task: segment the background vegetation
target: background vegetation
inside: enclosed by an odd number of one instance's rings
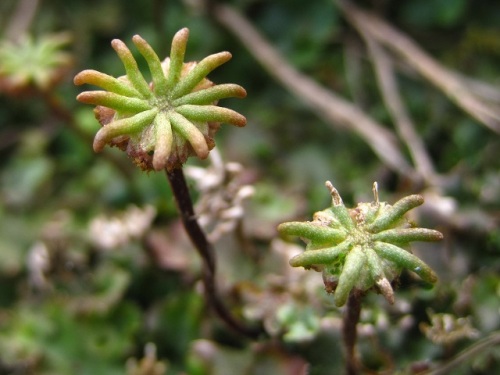
[[[459,358],[455,374],[489,374],[499,371],[500,289],[500,86],[500,3],[485,0],[393,1],[367,1],[357,3],[391,28],[395,35],[340,2],[328,0],[304,1],[245,0],[218,2],[178,1],[6,0],[0,6],[0,374],[302,374],[333,374],[343,369],[339,338],[342,313],[324,291],[319,273],[288,267],[289,255],[300,251],[300,245],[277,238],[276,225],[286,220],[309,220],[314,212],[326,208],[331,202],[323,181],[332,180],[348,206],[372,200],[371,183],[378,181],[382,201],[392,202],[410,193],[421,193],[427,201],[414,218],[421,226],[441,230],[446,240],[414,250],[437,271],[441,281],[431,290],[409,273],[402,276],[393,307],[377,294],[366,299],[360,325],[359,352],[366,371],[391,373],[435,369]],[[74,101],[80,89],[71,84],[74,73],[90,67],[119,77],[124,70],[109,43],[115,37],[130,45],[132,35],[141,34],[162,57],[168,55],[172,35],[183,26],[191,28],[186,61],[228,49],[234,58],[210,76],[214,82],[237,82],[248,90],[248,98],[223,103],[248,117],[248,125],[241,130],[225,126],[217,136],[217,147],[225,167],[215,160],[188,163],[187,171],[196,201],[202,202],[204,196],[231,193],[234,199],[205,219],[218,253],[218,281],[228,306],[245,320],[262,323],[270,338],[252,342],[231,332],[207,309],[200,286],[200,262],[183,232],[165,176],[160,173],[143,174],[115,148],[97,156],[90,145],[98,126],[91,109]],[[43,42],[62,32],[71,37],[58,49],[37,50]],[[38,55],[46,62],[63,51],[53,62],[57,69],[33,63]],[[237,212],[225,217],[222,212],[229,207],[244,208],[243,217]],[[410,37],[414,44],[402,43],[394,35]],[[19,58],[12,69],[5,67],[12,56]],[[246,38],[256,29],[264,39]],[[266,59],[268,48],[281,59]],[[206,185],[210,177],[219,181],[215,188]],[[227,228],[214,224],[224,216]],[[22,35],[31,35],[31,45]],[[156,368],[146,370],[157,359]]]

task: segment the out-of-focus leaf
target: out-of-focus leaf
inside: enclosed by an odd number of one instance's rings
[[[32,131],[25,134],[13,158],[6,168],[0,172],[0,184],[1,182],[0,196],[5,205],[17,208],[27,208],[31,205],[40,203],[39,199],[43,198],[44,190],[46,194],[52,180],[54,171],[55,164],[53,160],[44,155],[48,140],[44,133],[37,131]]]
[[[411,0],[402,4],[401,10],[404,20],[421,27],[430,27],[434,26],[441,27],[452,27],[462,20],[466,13],[468,5],[467,0],[439,0],[431,2],[424,2],[416,0]]]

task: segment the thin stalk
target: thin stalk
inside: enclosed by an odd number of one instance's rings
[[[360,292],[355,290],[350,293],[347,303],[346,309],[343,320],[343,326],[342,330],[345,356],[345,369],[347,375],[355,375],[359,374],[359,370],[355,350],[357,339],[357,325],[360,318],[362,296],[364,295]]]
[[[192,202],[182,168],[177,168],[171,171],[165,170],[178,207],[184,227],[190,239],[203,261],[203,281],[207,300],[221,320],[229,327],[240,334],[252,339],[256,339],[264,333],[260,327],[250,327],[236,319],[226,307],[220,298],[218,292],[215,278],[216,272],[216,264],[215,253],[212,245],[207,239],[196,218]]]

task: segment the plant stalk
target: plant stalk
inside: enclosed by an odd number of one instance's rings
[[[359,291],[353,290],[349,296],[343,320],[343,326],[342,330],[345,356],[345,367],[347,375],[355,375],[359,374],[358,363],[356,357],[355,349],[357,338],[357,325],[360,319],[361,307],[361,303],[363,294]]]
[[[212,245],[207,239],[197,220],[188,188],[182,168],[176,168],[171,171],[165,170],[176,201],[177,206],[180,213],[183,225],[190,239],[203,261],[203,280],[206,297],[210,306],[211,306],[222,321],[229,327],[240,334],[245,336],[251,339],[255,339],[262,335],[264,331],[259,327],[250,327],[237,320],[226,307],[220,298],[218,292],[215,278],[216,272],[216,261],[214,249]]]

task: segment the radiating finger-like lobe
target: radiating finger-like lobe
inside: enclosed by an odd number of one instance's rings
[[[397,228],[395,229],[391,229],[380,232],[373,235],[373,240],[378,241],[401,244],[407,244],[411,242],[418,241],[438,241],[443,239],[443,235],[439,231],[423,228]]]
[[[191,144],[196,154],[199,158],[204,159],[207,157],[210,150],[204,136],[198,128],[182,115],[176,112],[170,112],[168,117],[175,131]]]
[[[374,250],[369,247],[364,247],[363,250],[366,256],[366,258],[368,266],[368,270],[373,280],[375,281],[381,278],[385,277],[385,276],[381,262],[379,257]]]
[[[166,166],[169,155],[170,157],[173,141],[173,137],[171,125],[165,113],[161,112],[156,116],[154,123],[156,133],[155,137],[156,141],[153,158],[153,168],[157,171],[164,169]]]
[[[316,245],[325,244],[328,246],[333,246],[343,241],[346,237],[345,231],[331,228],[311,222],[287,222],[279,225],[278,230],[282,235],[297,236],[313,241]]]
[[[187,43],[189,35],[189,31],[186,27],[177,32],[174,36],[172,43],[170,57],[170,62],[168,75],[167,80],[167,89],[168,91],[172,90],[179,81],[181,75]]]
[[[241,127],[246,125],[246,118],[237,112],[227,108],[210,105],[194,105],[186,104],[176,108],[176,111],[192,121],[199,122],[222,122],[232,124]]]
[[[402,267],[410,270],[416,273],[424,280],[431,283],[435,283],[438,279],[437,276],[429,266],[417,257],[405,250],[397,246],[383,242],[374,242],[374,249],[380,257],[387,259]]]
[[[85,70],[77,74],[74,78],[74,84],[77,85],[89,84],[94,85],[100,87],[105,90],[111,92],[121,95],[129,97],[135,97],[139,96],[139,92],[131,86],[122,80],[116,78],[100,72],[94,70]]]
[[[219,66],[228,61],[233,56],[228,52],[222,52],[208,56],[200,61],[196,66],[183,77],[181,77],[178,84],[173,88],[172,97],[174,99],[178,98],[191,92],[208,74]]]
[[[106,91],[97,90],[93,91],[86,91],[81,93],[77,96],[77,100],[83,103],[90,104],[99,105],[116,110],[134,113],[141,112],[152,108],[151,107],[146,100],[124,96]]]
[[[394,205],[383,212],[375,219],[373,223],[368,225],[369,230],[375,233],[385,229],[389,228],[399,220],[403,218],[404,214],[414,208],[423,204],[424,200],[422,196],[418,195],[411,195],[398,200]]]
[[[369,271],[374,283],[377,285],[379,290],[383,295],[389,303],[394,304],[394,293],[392,288],[384,272],[383,265],[381,260],[375,251],[369,247],[364,247],[363,249],[366,259]]]
[[[343,203],[339,203],[341,204],[334,205],[330,208],[332,212],[339,221],[346,229],[350,230],[354,229],[355,225],[350,215],[348,210]]]
[[[338,306],[343,306],[346,302],[350,292],[358,280],[362,268],[365,263],[365,255],[360,246],[356,246],[347,254],[342,271],[340,275],[338,285],[334,293],[335,305]]]
[[[313,265],[326,264],[324,265],[332,264],[337,261],[339,257],[344,256],[349,250],[351,246],[350,242],[347,240],[336,246],[318,249],[319,250],[308,250],[292,258],[289,262],[291,266],[296,267],[308,267]]]
[[[142,75],[134,58],[131,52],[126,45],[122,41],[118,39],[114,39],[111,43],[113,48],[117,53],[125,68],[127,77],[135,89],[145,98],[151,98],[153,95],[150,89],[148,84]]]
[[[159,95],[162,96],[166,95],[167,91],[167,80],[162,69],[161,62],[156,53],[150,45],[142,38],[138,35],[134,35],[132,39],[137,48],[147,62],[151,74],[155,92]]]
[[[242,87],[238,85],[234,84],[220,84],[208,88],[190,93],[172,101],[173,106],[179,106],[187,104],[196,105],[203,105],[212,104],[217,101],[221,99],[233,97],[240,98],[246,97],[246,90]]]
[[[136,133],[144,129],[144,127],[153,122],[154,119],[158,112],[157,108],[145,111],[130,117],[114,121],[102,127],[97,133],[94,139],[93,147],[95,152],[100,152],[108,142],[110,142],[114,137]]]

